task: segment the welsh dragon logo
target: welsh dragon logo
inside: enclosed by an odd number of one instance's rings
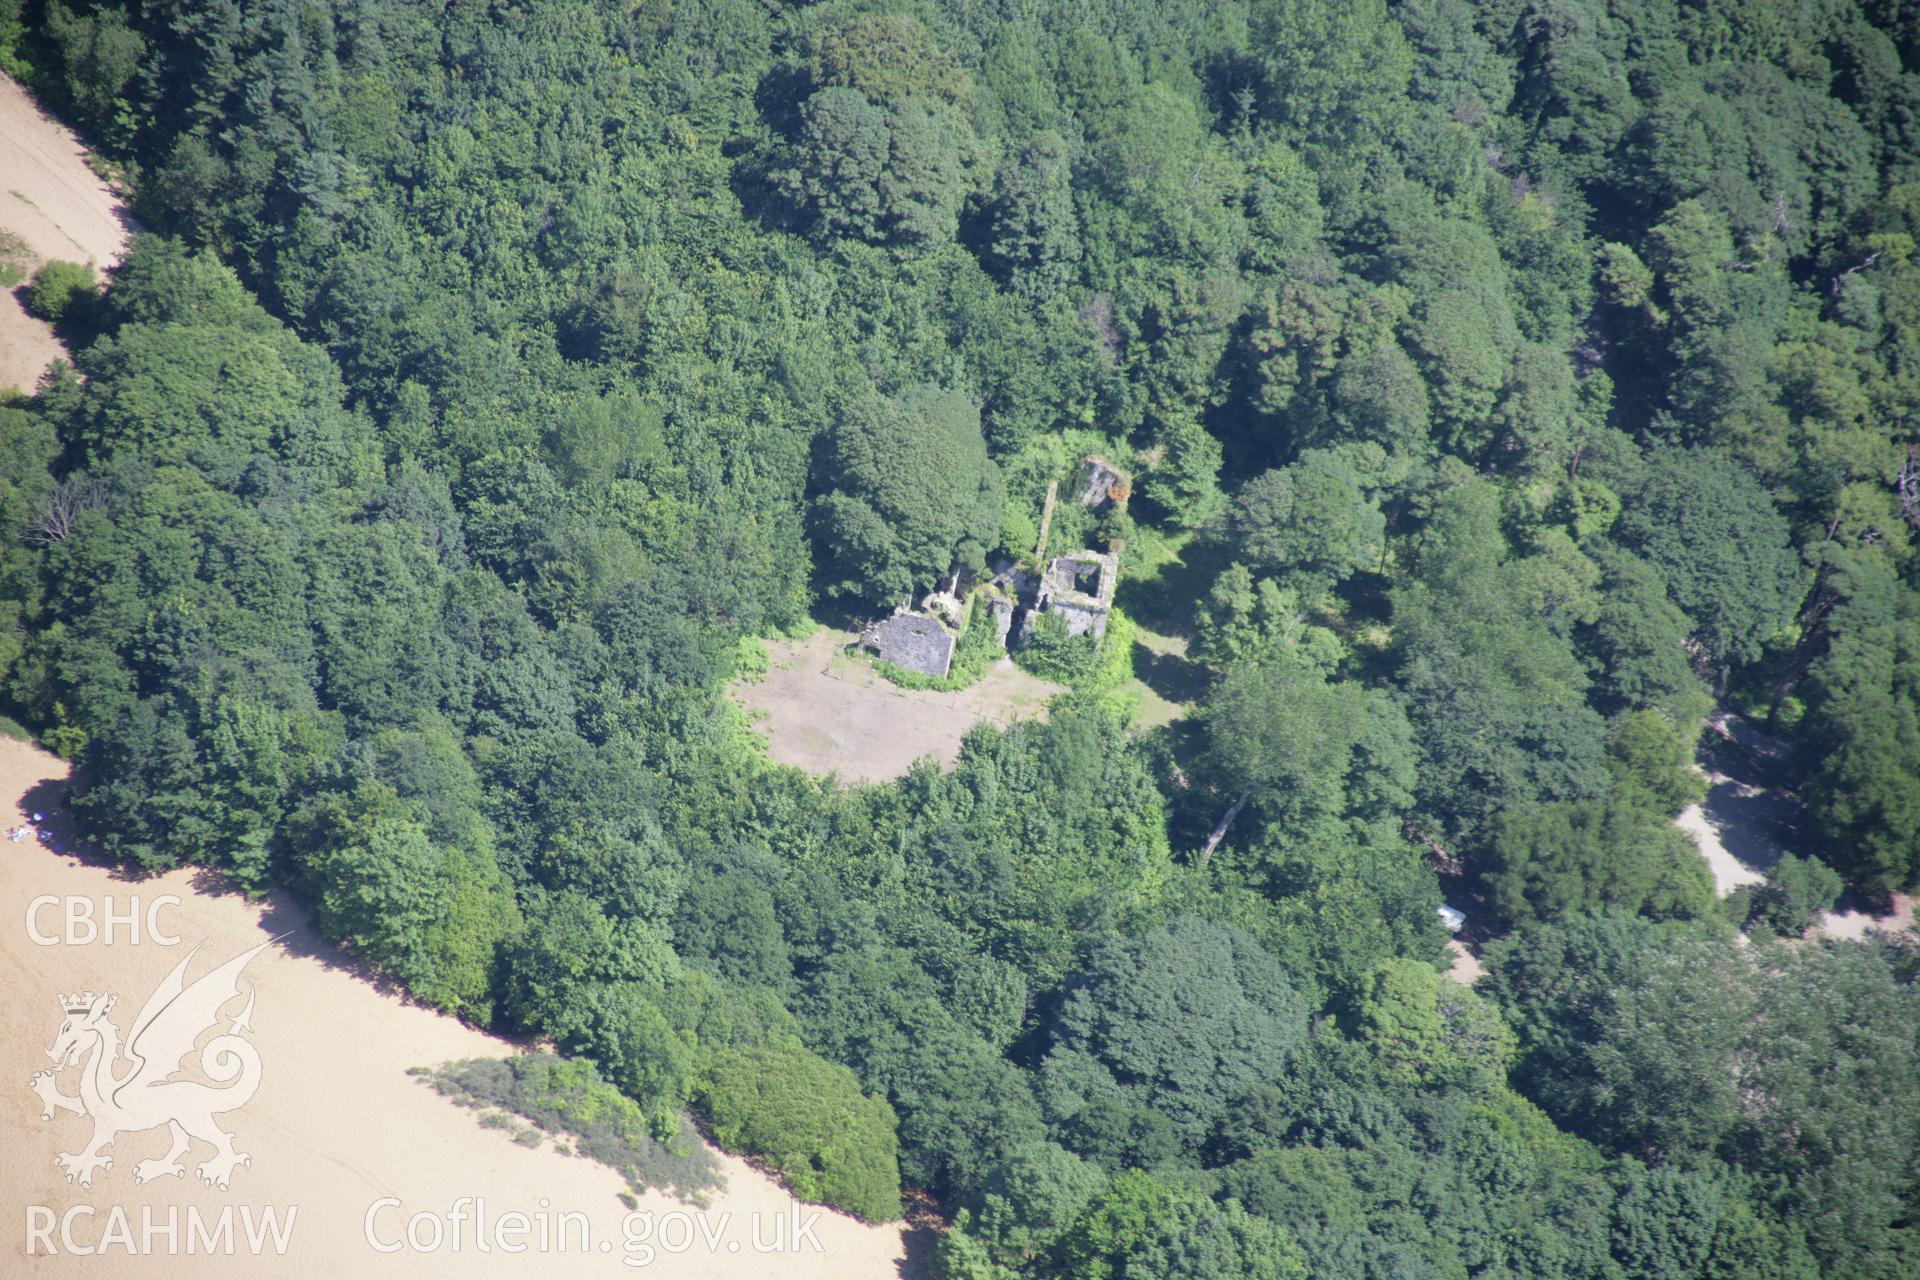
[[[112,1169],[114,1160],[102,1153],[120,1136],[167,1126],[171,1144],[163,1158],[138,1161],[133,1171],[137,1183],[185,1173],[180,1161],[194,1138],[214,1146],[214,1155],[195,1170],[201,1181],[225,1190],[237,1165],[249,1165],[252,1158],[233,1149],[232,1137],[213,1118],[243,1106],[260,1086],[261,1066],[256,1048],[241,1035],[252,1028],[253,990],[247,987],[245,1008],[228,1019],[226,1031],[208,1040],[197,1055],[201,1072],[221,1087],[177,1077],[201,1034],[220,1025],[222,1008],[240,995],[239,974],[272,940],[243,953],[187,985],[184,979],[192,952],[171,971],[148,998],[128,1030],[123,1048],[120,1030],[107,1016],[117,1004],[116,995],[87,993],[60,997],[64,1020],[47,1054],[56,1067],[33,1075],[28,1084],[43,1102],[43,1121],[60,1109],[93,1119],[92,1138],[79,1152],[55,1156],[68,1181],[90,1187],[96,1169]],[[55,1076],[79,1065],[78,1096],[60,1093]]]

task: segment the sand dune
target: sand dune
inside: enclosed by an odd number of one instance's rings
[[[88,263],[103,271],[118,261],[127,240],[125,215],[111,189],[86,165],[86,151],[72,134],[42,112],[24,89],[10,78],[0,74],[0,227],[25,239],[35,266],[53,258]],[[26,314],[12,290],[0,292],[0,388],[11,386],[30,391],[49,362],[63,352],[48,325]]]
[[[641,1198],[636,1219],[617,1198],[625,1185],[613,1171],[585,1160],[518,1146],[406,1075],[409,1067],[511,1051],[507,1043],[377,991],[306,927],[296,905],[277,897],[265,905],[198,889],[187,871],[132,883],[31,839],[0,843],[0,1129],[4,1136],[0,1272],[10,1276],[183,1277],[660,1276],[880,1280],[902,1274],[903,1234],[793,1203],[782,1187],[739,1161],[722,1156],[727,1182],[702,1212],[657,1194]],[[41,1101],[28,1087],[61,1023],[60,992],[112,991],[122,999],[112,1018],[125,1030],[159,980],[197,944],[189,979],[280,933],[244,972],[257,998],[250,1035],[262,1065],[258,1093],[219,1121],[250,1160],[224,1192],[197,1183],[192,1169],[213,1151],[197,1143],[185,1158],[186,1174],[135,1185],[134,1165],[165,1153],[165,1129],[125,1134],[108,1151],[114,1162],[85,1188],[67,1182],[53,1158],[83,1146],[91,1126],[64,1111],[43,1122]],[[29,905],[43,894],[89,902],[95,918],[170,894],[181,899],[156,917],[178,946],[145,937],[38,945],[30,934],[62,935],[64,906],[45,906],[29,921]],[[0,739],[0,827],[13,825],[13,800],[51,816],[65,788],[63,764],[26,744]],[[164,1231],[146,1235],[144,1224],[177,1213],[185,1250],[191,1210],[211,1227],[230,1208],[238,1252],[230,1256],[169,1254]],[[263,1262],[244,1247],[246,1217],[269,1208],[294,1217],[285,1253]],[[72,1256],[56,1226],[53,1255],[27,1256],[29,1215],[61,1217],[76,1206],[93,1206],[72,1220],[73,1244],[102,1248],[102,1256]],[[514,1254],[477,1251],[472,1221],[483,1214],[497,1243],[514,1244],[512,1211],[527,1214],[533,1245],[544,1214],[551,1247]],[[415,1212],[439,1219],[440,1249],[379,1253],[366,1239],[369,1209],[380,1245],[402,1243]],[[131,1257],[111,1232],[113,1208],[123,1209],[134,1244],[153,1248]],[[448,1216],[465,1196],[465,1220],[457,1253]],[[62,1092],[75,1093],[75,1069],[61,1075]],[[423,1246],[433,1238],[425,1221],[415,1229]]]

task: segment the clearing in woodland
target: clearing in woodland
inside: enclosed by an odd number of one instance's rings
[[[833,774],[852,781],[873,782],[901,776],[920,758],[930,756],[946,767],[957,759],[962,738],[980,720],[1010,725],[1015,719],[1044,717],[1046,702],[1064,687],[1031,675],[1003,656],[972,686],[956,692],[904,689],[885,680],[867,660],[845,654],[854,634],[823,626],[801,641],[768,641],[770,667],[762,680],[735,685],[735,696],[764,732],[772,760],[820,775]]]

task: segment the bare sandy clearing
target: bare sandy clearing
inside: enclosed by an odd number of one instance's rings
[[[1765,879],[1767,874],[1735,857],[1722,838],[1722,824],[1709,817],[1702,804],[1688,804],[1673,821],[1675,825],[1690,835],[1713,872],[1713,890],[1723,898],[1743,885],[1758,885]],[[1777,855],[1769,862],[1778,862]]]
[[[15,233],[27,242],[35,267],[53,258],[89,263],[101,271],[118,262],[128,239],[124,212],[110,189],[85,163],[86,151],[72,134],[43,113],[20,84],[0,74],[0,229]],[[27,314],[12,290],[0,297],[0,384],[31,391],[47,364],[62,352],[49,326]]]
[[[1448,941],[1447,946],[1452,956],[1448,974],[1451,979],[1464,985],[1471,986],[1484,974],[1483,963],[1479,955],[1462,940],[1455,938]]]
[[[1710,717],[1700,745],[1696,769],[1708,780],[1709,790],[1704,802],[1684,808],[1674,823],[1692,836],[1712,870],[1717,894],[1724,896],[1741,887],[1759,884],[1785,851],[1775,833],[1797,827],[1800,809],[1793,799],[1772,786],[1774,767],[1785,754],[1785,746],[1737,716],[1723,710]]]
[[[1814,928],[1814,935],[1830,939],[1860,940],[1873,933],[1893,934],[1915,928],[1915,896],[1896,894],[1891,912],[1886,915],[1877,915],[1855,908],[1844,908],[1826,913]]]
[[[628,1244],[641,1225],[616,1198],[625,1185],[611,1169],[552,1150],[521,1148],[408,1076],[407,1069],[455,1058],[505,1055],[510,1044],[380,993],[352,972],[351,962],[309,932],[296,905],[278,895],[266,905],[201,891],[185,870],[133,883],[27,840],[0,843],[0,1105],[0,1214],[5,1218],[0,1274],[42,1276],[203,1278],[229,1276],[543,1276],[793,1277],[797,1280],[880,1280],[901,1275],[903,1234],[793,1203],[783,1188],[738,1160],[721,1156],[727,1183],[700,1215],[668,1220],[692,1209],[658,1194],[640,1198],[649,1234]],[[45,1122],[28,1078],[51,1065],[45,1054],[61,1024],[60,993],[112,991],[122,999],[113,1015],[124,1031],[156,985],[197,944],[188,980],[279,934],[287,935],[250,962],[242,979],[258,995],[249,1036],[262,1064],[257,1095],[217,1120],[251,1158],[225,1193],[197,1182],[193,1170],[213,1149],[197,1142],[184,1159],[186,1174],[135,1185],[134,1166],[166,1152],[164,1129],[121,1135],[89,1189],[66,1182],[53,1157],[82,1148],[90,1125],[61,1111]],[[240,1245],[232,1256],[166,1256],[165,1234],[149,1238],[160,1256],[129,1256],[115,1243],[93,1258],[60,1253],[28,1259],[23,1221],[31,1205],[59,1214],[92,1205],[72,1221],[76,1244],[107,1244],[111,1210],[120,1206],[139,1245],[145,1209],[162,1225],[177,1211],[183,1245],[190,1210],[211,1226],[230,1207]],[[90,904],[96,920],[167,893],[181,899],[157,917],[180,945],[126,941],[37,945],[29,933],[28,905],[40,895],[71,895]],[[12,825],[14,802],[51,814],[64,789],[65,765],[35,748],[0,740],[1,822]],[[481,1197],[490,1224],[523,1212],[534,1226],[525,1253],[477,1252],[468,1203],[463,1249],[453,1251],[448,1216],[462,1197]],[[242,1211],[257,1216],[268,1207],[296,1211],[285,1255],[262,1262],[245,1250]],[[434,1214],[444,1235],[439,1251],[377,1252],[366,1240],[368,1210],[390,1196],[399,1204],[375,1211],[374,1234],[384,1245],[402,1241],[412,1214]],[[564,1224],[566,1251],[536,1247],[543,1214],[555,1239]],[[58,904],[34,917],[42,935],[62,933]],[[560,1224],[561,1212],[582,1214],[590,1234],[583,1252],[578,1219]],[[757,1250],[773,1243],[777,1221],[787,1252]],[[75,1092],[72,1068],[58,1077],[62,1093]],[[811,1218],[811,1237],[793,1230]]]
[[[1765,882],[1767,872],[1789,851],[1778,839],[1783,832],[1792,839],[1799,831],[1803,811],[1794,797],[1777,784],[1778,772],[1789,753],[1786,744],[1724,709],[1710,717],[1696,767],[1710,783],[1705,802],[1685,808],[1676,818],[1674,824],[1691,835],[1711,868],[1718,896]],[[1913,927],[1915,898],[1895,894],[1891,912],[1881,916],[1861,909],[1856,896],[1848,893],[1838,909],[1819,915],[1810,931],[1811,936],[1858,940],[1872,933],[1893,934]]]
[[[1064,688],[1026,673],[1003,657],[973,687],[957,692],[907,690],[887,682],[866,662],[841,652],[856,639],[851,633],[823,627],[801,642],[768,642],[771,667],[763,680],[735,685],[734,695],[764,730],[772,760],[814,773],[870,782],[902,776],[921,757],[932,756],[944,767],[955,763],[964,734],[982,719],[1008,725],[1017,719],[1044,717],[1046,701]]]

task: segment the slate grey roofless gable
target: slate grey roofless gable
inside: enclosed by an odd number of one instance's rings
[[[1109,460],[1099,455],[1088,455],[1081,463],[1076,473],[1074,484],[1077,501],[1083,506],[1098,509],[1126,505],[1130,482],[1127,474]]]
[[[1057,557],[1049,563],[1039,586],[1037,608],[1061,619],[1070,635],[1091,634],[1097,641],[1103,637],[1117,582],[1118,560],[1113,554],[1084,550]]]
[[[955,642],[954,636],[936,620],[925,616],[904,613],[894,615],[869,626],[862,635],[861,646],[880,659],[909,670],[936,678],[945,678],[949,673]]]

